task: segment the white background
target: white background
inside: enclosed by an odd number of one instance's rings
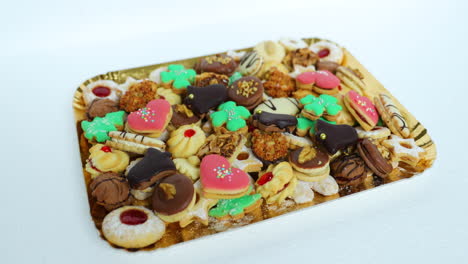
[[[466,263],[468,246],[467,149],[467,47],[468,25],[466,1],[286,1],[232,1],[228,2],[130,1],[25,1],[3,0],[0,9],[0,100],[3,113],[0,124],[1,205],[0,210],[0,263],[214,263],[411,263]],[[262,40],[279,38],[283,36],[303,37],[316,36],[331,39],[345,46],[426,126],[437,145],[439,154],[433,168],[418,177],[260,223],[238,230],[151,252],[131,254],[110,247],[98,237],[90,218],[81,172],[71,104],[74,89],[85,79],[100,73],[250,46]]]

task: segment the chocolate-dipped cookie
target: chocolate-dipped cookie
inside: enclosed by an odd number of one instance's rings
[[[173,113],[170,123],[173,127],[177,129],[181,126],[198,122],[201,119],[193,113],[190,109],[188,109],[186,105],[182,104],[177,104],[179,105],[172,105]]]
[[[219,84],[215,84],[204,87],[188,86],[187,89],[187,95],[184,102],[192,111],[198,115],[205,114],[210,110],[216,108],[220,104],[227,100],[227,90],[226,86]]]
[[[263,101],[263,93],[264,89],[263,88],[262,81],[256,77],[252,76],[246,76],[248,77],[243,77],[239,79],[232,83],[228,90],[228,98],[240,105],[245,107],[249,110],[253,109]]]
[[[91,102],[87,109],[87,117],[91,120],[96,117],[103,117],[108,113],[115,112],[119,110],[118,103],[112,100],[108,99],[96,99]]]
[[[226,86],[226,88],[229,84],[229,78],[227,75],[214,73],[212,72],[206,72],[196,76],[195,85],[195,86],[200,87],[204,87],[210,85],[217,84],[221,84]]]
[[[317,71],[323,71],[325,70],[330,72],[334,74],[336,74],[337,68],[341,65],[335,62],[323,60],[319,60],[316,65]]]
[[[379,151],[376,145],[373,144],[371,140],[365,138],[359,142],[357,146],[358,151],[360,155],[370,169],[377,175],[383,178],[387,177],[393,169],[392,165],[385,159]]]
[[[343,155],[337,158],[330,163],[330,174],[334,177],[338,184],[343,185],[356,186],[362,183],[365,179],[367,175],[367,168],[365,163],[359,155],[355,154],[349,155]]]
[[[231,57],[227,55],[223,54],[216,54],[218,55],[209,56],[201,59],[194,67],[197,73],[211,72],[220,74],[224,74],[230,76],[234,72],[237,67],[237,62]]]
[[[162,152],[154,148],[149,148],[145,154],[145,156],[129,170],[126,176],[131,187],[138,190],[143,190],[151,186],[159,180],[163,178],[176,172],[176,168],[171,158],[171,154],[168,152]]]
[[[319,119],[316,123],[315,130],[315,140],[326,148],[328,152],[332,155],[336,153],[337,151],[342,150],[357,143],[358,137],[356,130],[352,126],[346,125],[336,125],[330,124],[324,121]]]
[[[128,205],[131,201],[130,188],[127,180],[118,173],[108,172],[110,173],[104,173],[96,177],[90,184],[91,196],[96,199],[96,203],[101,205],[105,207],[108,211],[115,209],[124,205]]]
[[[270,132],[287,132],[292,133],[297,125],[297,118],[291,115],[281,114],[270,113],[259,110],[259,111],[255,113],[252,117],[252,125],[258,128],[263,131]]]
[[[179,173],[170,175],[159,181],[154,190],[152,197],[152,208],[163,220],[171,222],[178,221],[173,218],[179,218],[180,213],[192,206],[195,199],[195,190],[192,181],[185,175]]]
[[[328,176],[329,172],[329,155],[325,152],[316,147],[306,146],[297,149],[289,153],[289,161],[295,170],[302,172],[312,177],[324,176]]]

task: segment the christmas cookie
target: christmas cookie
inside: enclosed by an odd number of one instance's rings
[[[210,85],[217,84],[221,84],[227,87],[230,83],[230,79],[227,75],[214,73],[212,72],[205,72],[201,74],[196,76],[195,85],[193,86],[200,87],[204,87]]]
[[[112,131],[117,131],[123,128],[125,113],[124,111],[117,111],[119,112],[114,112],[106,114],[104,118],[98,117],[94,118],[92,122],[86,121],[81,121],[81,128],[83,129],[85,138],[90,141],[103,142],[109,139],[108,133]]]
[[[223,199],[219,200],[216,206],[209,211],[209,216],[214,217],[220,220],[234,219],[238,219],[243,218],[245,214],[250,212],[258,208],[261,204],[261,194],[248,194],[250,195],[245,195],[241,197],[232,199]]]
[[[173,114],[170,122],[168,126],[168,131],[172,131],[182,126],[191,124],[195,124],[199,125],[201,123],[201,119],[190,110],[186,105],[182,104],[177,104],[179,105],[174,105],[172,106]]]
[[[127,119],[126,130],[133,133],[142,134],[151,137],[159,137],[164,131],[172,116],[172,110],[171,106],[167,100],[161,99],[157,99],[149,102],[146,107],[142,108],[137,111],[130,113]]]
[[[341,112],[342,108],[338,103],[338,99],[329,95],[323,94],[318,97],[312,96],[314,95],[309,95],[301,99],[300,98],[300,102],[303,106],[302,115],[307,118],[311,120],[316,120],[322,116],[326,119],[330,121],[336,121],[338,117]]]
[[[317,54],[321,60],[330,61],[340,64],[343,60],[344,54],[342,48],[337,45],[329,41],[323,40],[310,44],[309,49],[311,50]]]
[[[172,132],[168,141],[167,142],[168,147],[168,151],[172,153],[173,157],[178,158],[186,158],[193,155],[197,153],[199,149],[205,142],[206,138],[205,134],[200,127],[192,124],[190,125],[185,125],[180,127],[176,130]]]
[[[374,105],[371,100],[364,96],[360,96],[356,91],[350,90],[346,95],[344,101],[345,105],[349,111],[353,116],[359,123],[364,130],[368,131],[372,130],[372,128],[376,126],[379,119],[378,113]]]
[[[197,154],[197,156],[201,159],[207,155],[213,154],[217,154],[223,156],[232,163],[240,152],[246,141],[245,137],[238,133],[230,133],[228,134],[211,134],[206,140],[205,144],[201,146]]]
[[[165,177],[158,182],[154,188],[152,199],[152,209],[162,220],[168,223],[176,222],[184,218],[189,211],[193,208],[196,198],[196,194],[191,179],[182,174],[173,174]]]
[[[356,130],[359,138],[363,139],[364,138],[369,138],[375,140],[379,140],[386,139],[390,136],[391,132],[390,131],[387,127],[377,126],[373,128],[373,129],[369,131],[365,131],[362,127],[358,126],[359,127],[355,127]]]
[[[301,137],[303,137],[309,134],[313,135],[315,132],[315,128],[317,121],[318,120],[311,120],[307,118],[300,114],[297,118],[297,125],[296,134]],[[333,121],[329,121],[321,117],[318,119],[321,120],[330,124],[335,124],[337,123]]]
[[[289,153],[289,161],[295,170],[304,173],[297,177],[304,181],[312,181],[329,175],[329,155],[318,148],[310,146],[306,146],[297,149]]]
[[[223,54],[216,54],[218,55],[209,56],[202,59],[196,64],[194,68],[198,73],[211,72],[219,74],[230,75],[236,70],[237,66],[237,62],[231,57],[227,55]]]
[[[166,88],[173,88],[174,92],[179,94],[185,91],[185,88],[190,85],[192,85],[195,80],[196,72],[192,69],[185,69],[184,65],[176,64],[172,64],[167,67],[167,71],[160,72],[160,76],[161,84]]]
[[[103,117],[107,114],[109,113],[118,111],[119,109],[118,103],[109,99],[96,99],[89,104],[86,112],[88,119],[92,120],[93,118],[98,117]]]
[[[227,100],[227,90],[226,86],[220,84],[208,85],[210,86],[202,87],[188,86],[187,91],[187,95],[184,102],[195,114],[199,115],[208,113],[212,109],[218,107],[219,105]]]
[[[203,195],[208,198],[213,198],[217,199],[222,198],[237,198],[247,194],[250,182],[250,178],[247,173],[237,168],[233,168],[227,159],[219,155],[211,154],[203,158],[200,165],[200,177],[203,190]]]
[[[243,145],[239,152],[235,157],[232,162],[232,166],[236,168],[238,168],[248,173],[253,172],[258,172],[262,169],[263,165],[263,164],[259,159],[255,157],[251,149]]]
[[[152,100],[156,99],[158,97],[156,93],[158,87],[156,83],[152,81],[148,80],[144,80],[144,81],[133,84],[129,88],[122,97],[120,101],[120,108],[128,112],[132,112],[136,111],[140,108],[142,108]]]
[[[88,106],[95,100],[108,99],[114,102],[118,103],[121,96],[122,92],[119,88],[118,84],[113,81],[109,80],[101,80],[90,83],[86,87],[82,88],[84,103]]]
[[[203,196],[202,189],[200,181],[196,181],[193,185],[197,195],[197,200],[195,204],[186,214],[179,222],[179,224],[182,228],[187,226],[194,221],[199,222],[206,226],[209,224],[209,217],[208,213],[210,209],[217,204],[218,200],[214,199],[207,198]]]
[[[422,155],[424,154],[425,150],[417,145],[413,139],[404,139],[400,137],[395,135],[391,135],[389,139],[382,141],[383,146],[387,147],[391,152],[393,157],[397,160],[405,163],[411,165],[409,166],[415,167],[419,161]]]
[[[269,69],[269,71],[265,73],[264,77],[265,81],[263,84],[265,91],[268,95],[276,98],[279,97],[289,97],[296,88],[295,82],[288,74],[281,71],[276,68]]]
[[[285,136],[280,133],[276,132],[270,133],[263,132],[257,129],[252,132],[252,149],[254,153],[259,159],[268,164],[272,163],[276,163],[282,160],[287,157],[288,151],[288,141]]]
[[[294,50],[288,52],[288,53],[284,58],[282,62],[287,66],[289,71],[291,71],[296,67],[294,66],[299,65],[305,67],[312,65],[315,65],[319,58],[318,55],[307,48],[302,48]]]
[[[108,172],[113,172],[118,173],[123,172],[129,163],[129,155],[126,153],[101,144],[97,144],[89,149],[90,155],[86,163],[85,170],[91,174],[91,178],[94,178],[103,173]]]
[[[174,163],[178,171],[183,174],[189,177],[194,181],[196,181],[200,176],[200,171],[199,167],[200,163],[200,159],[196,156],[191,156],[187,158],[177,158],[173,160]]]
[[[357,145],[357,149],[360,155],[365,162],[368,167],[377,175],[383,178],[388,176],[392,172],[393,168],[391,164],[385,159],[379,151],[376,145],[374,145],[369,139],[365,138],[359,141]]]
[[[336,75],[341,81],[341,79],[338,75],[337,70],[340,66],[340,64],[331,61],[327,61],[319,60],[316,64],[316,69],[319,71],[328,71]]]
[[[291,133],[294,131],[297,124],[297,120],[294,116],[282,114],[279,114],[264,112],[260,110],[252,116],[252,125],[257,128],[263,131],[268,132],[287,132]]]
[[[254,111],[256,113],[260,112],[258,111],[278,114],[283,114],[295,116],[300,110],[299,103],[297,99],[293,98],[271,98],[273,99],[268,99],[263,102],[256,107]]]
[[[264,89],[261,80],[255,77],[251,76],[246,76],[248,77],[243,77],[235,81],[229,86],[228,93],[228,98],[233,101],[237,103],[237,105],[243,106],[250,110],[254,109],[255,107],[263,101],[263,95]]]
[[[333,125],[321,120],[317,120],[315,127],[315,133],[311,137],[313,136],[317,142],[323,146],[327,150],[329,154],[333,155],[338,151],[354,145],[357,143],[358,138],[356,130],[352,127],[347,125]]]
[[[90,185],[91,196],[95,199],[97,204],[104,206],[108,210],[112,210],[122,206],[130,204],[132,200],[130,193],[130,188],[127,181],[121,174],[112,172],[107,172],[100,175],[93,179]]]
[[[285,48],[276,42],[272,41],[263,41],[255,46],[254,49],[264,60],[265,62],[272,61],[281,62],[285,56]]]
[[[215,130],[218,128],[225,126],[228,131],[234,132],[239,131],[243,131],[247,129],[245,120],[250,117],[250,113],[245,107],[241,106],[237,106],[235,102],[231,101],[227,101],[229,102],[224,103],[219,106],[217,111],[211,114],[210,117],[213,126]]]
[[[334,177],[338,184],[342,185],[357,186],[363,182],[367,175],[367,170],[366,165],[363,159],[359,155],[355,154],[349,155],[343,155],[337,158],[330,163],[330,174]]]
[[[166,89],[166,88],[161,87],[156,90],[156,93],[160,99],[164,99],[168,101],[171,105],[176,105],[181,104],[181,96],[175,93],[170,89]]]
[[[382,119],[388,127],[392,132],[392,133],[401,137],[406,138],[410,137],[410,130],[406,118],[402,115],[400,111],[396,106],[391,97],[385,94],[380,94],[374,98],[375,105]]]
[[[260,70],[262,67],[264,63],[264,58],[254,51],[247,53],[241,58],[238,68],[239,72],[244,76],[252,75],[252,76],[257,74]]]
[[[118,131],[113,131],[108,133],[109,139],[105,143],[106,145],[119,150],[140,154],[144,154],[149,148],[155,148],[160,150],[164,150],[166,148],[166,144],[162,141],[155,138],[151,138],[131,133]]]
[[[255,183],[256,187],[256,191],[261,194],[263,198],[265,198],[267,203],[271,204],[275,203],[280,204],[288,197],[292,196],[295,190],[297,182],[296,178],[294,176],[293,171],[291,165],[287,162],[282,162],[276,165],[270,165],[267,170],[259,174],[259,177]]]
[[[348,88],[357,92],[358,94],[363,95],[366,88],[365,84],[360,77],[360,75],[348,67],[341,66],[336,69],[336,76],[340,79],[343,86]]]
[[[105,238],[111,243],[124,248],[140,248],[145,247],[154,243],[161,239],[165,232],[165,224],[149,210],[141,206],[124,206],[109,213],[104,219],[102,225],[102,231]]]
[[[298,89],[311,90],[317,93],[322,94],[328,94],[330,95],[338,93],[339,91],[340,80],[334,75],[328,71],[317,71],[313,72],[304,72],[296,76],[296,85]]]

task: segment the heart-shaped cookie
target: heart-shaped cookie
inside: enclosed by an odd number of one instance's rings
[[[146,107],[142,108],[137,111],[130,113],[127,119],[127,125],[126,127],[129,132],[135,132],[140,134],[144,134],[151,137],[157,137],[163,132],[166,127],[172,116],[172,110],[171,106],[169,102],[163,99],[157,99],[149,102]]]
[[[248,174],[240,169],[231,167],[231,166],[228,160],[222,156],[214,154],[211,154],[204,157],[200,165],[200,177],[204,196],[208,198],[221,199],[225,198],[230,199],[240,197],[246,194],[249,188],[250,182],[250,178]]]
[[[326,70],[322,70],[324,71],[306,72],[299,74],[296,78],[298,87],[301,89],[307,89],[309,90],[313,88],[317,93],[324,94],[334,94],[338,92],[338,88],[340,84],[340,79],[338,78],[332,73]]]
[[[378,121],[379,117],[378,113],[372,101],[368,98],[364,96],[359,95],[356,91],[350,90],[346,95],[344,101],[345,105],[353,116],[359,123],[364,130],[369,131],[374,127],[375,127]]]
[[[316,141],[321,143],[327,150],[331,155],[335,154],[339,150],[345,149],[349,146],[354,145],[357,143],[358,138],[356,130],[352,126],[346,125],[333,125],[319,119],[316,123],[315,131],[315,135]]]

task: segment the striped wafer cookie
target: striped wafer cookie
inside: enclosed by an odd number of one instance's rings
[[[110,139],[105,142],[105,144],[111,147],[121,150],[135,153],[140,154],[144,154],[148,148],[156,148],[160,150],[164,150],[166,146],[164,142],[158,139],[147,137],[140,135],[135,134],[121,131],[113,131],[108,133]]]
[[[374,98],[374,102],[377,109],[382,119],[391,131],[395,134],[404,138],[410,138],[410,131],[408,123],[406,119],[402,114],[393,101],[391,97],[382,93]]]

